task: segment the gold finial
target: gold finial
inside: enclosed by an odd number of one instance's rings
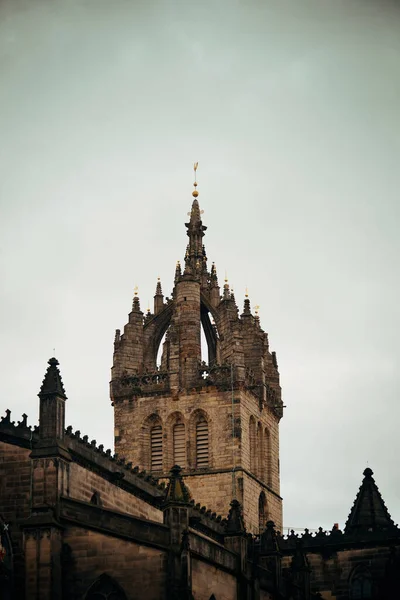
[[[160,282],[160,277],[157,277],[157,281]]]
[[[197,162],[195,163],[194,164],[194,175],[195,179],[194,184],[193,183],[195,189],[194,190],[192,193],[193,198],[197,198],[199,194],[196,188],[197,188],[197,174],[198,162]]]
[[[260,307],[259,305],[255,305],[254,307],[255,311],[255,315],[257,318],[259,311]]]
[[[245,291],[245,298],[248,298],[249,296],[248,292],[248,288],[246,286]]]
[[[137,285],[135,285],[134,290],[134,296],[137,297],[138,295],[138,291],[139,289]]]

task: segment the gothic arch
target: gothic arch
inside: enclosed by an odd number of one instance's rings
[[[168,417],[166,423],[166,445],[168,468],[172,468],[176,463],[184,469],[187,467],[187,425],[183,414],[179,411],[173,411]],[[177,438],[178,428],[179,430],[179,442]],[[180,452],[176,453],[178,444]],[[182,447],[182,442],[185,445]],[[177,453],[179,458],[177,460]],[[185,464],[180,464],[182,462]]]
[[[364,600],[372,598],[372,580],[371,573],[368,567],[364,565],[357,565],[353,570],[350,575],[349,580],[349,596],[350,600]]]
[[[268,427],[266,427],[264,433],[264,453],[265,469],[266,473],[265,474],[265,480],[268,486],[272,488],[272,455],[271,440],[271,436],[270,431]]]
[[[256,476],[260,479],[264,480],[265,463],[264,456],[264,448],[263,431],[261,422],[258,422],[256,436],[256,440],[257,456],[256,463],[257,467],[256,472]]]
[[[208,455],[207,467],[210,468],[212,465],[211,420],[207,412],[202,409],[197,409],[191,413],[189,423],[189,466],[193,468],[198,468],[197,451],[199,433],[198,428],[201,423],[205,423],[207,425]]]
[[[265,530],[266,524],[269,519],[268,508],[266,496],[264,491],[260,493],[258,505],[259,527],[259,530],[260,534]]]
[[[163,337],[169,327],[170,326],[173,312],[173,303],[171,302],[157,315],[152,318],[151,320],[144,324],[144,363],[147,368],[155,369],[156,365],[158,350]]]
[[[107,574],[103,573],[97,580],[92,583],[85,596],[85,600],[128,600],[121,586],[111,577]]]
[[[256,421],[254,416],[250,416],[249,423],[249,435],[250,457],[250,470],[252,474],[256,475],[257,469],[257,458],[256,451],[257,453],[256,440]]]
[[[165,455],[164,448],[164,434],[165,434],[162,420],[159,414],[153,413],[143,419],[141,430],[141,461],[145,469],[149,471],[152,470],[152,435],[156,430],[161,433],[163,468]]]

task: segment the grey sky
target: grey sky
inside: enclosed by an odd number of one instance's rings
[[[113,419],[108,394],[114,331],[126,323],[135,284],[139,285],[142,309],[152,297],[160,274],[165,295],[170,294],[176,260],[183,258],[186,241],[184,222],[191,203],[193,161],[199,161],[199,200],[208,229],[205,240],[209,261],[215,260],[221,280],[227,274],[240,305],[247,284],[252,304],[261,304],[261,321],[278,356],[286,411],[281,427],[281,474],[285,526],[331,527],[336,520],[343,527],[368,461],[394,520],[400,522],[399,435],[399,299],[400,11],[398,3],[379,0],[288,0],[189,2],[106,0],[0,1],[0,162],[1,390],[0,413],[10,408],[15,421],[26,411],[32,424],[38,417],[37,391],[55,346],[68,396],[67,422],[110,448],[113,442]]]

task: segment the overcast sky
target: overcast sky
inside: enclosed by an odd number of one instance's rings
[[[0,414],[9,407],[16,422],[25,411],[31,423],[38,423],[38,390],[54,347],[67,393],[67,423],[108,447],[113,445],[113,416],[108,391],[115,328],[123,328],[130,310],[134,285],[138,285],[143,310],[154,294],[157,276],[161,277],[165,295],[171,292],[176,259],[182,260],[187,239],[184,224],[190,208],[194,161],[198,161],[199,200],[208,229],[205,240],[209,261],[215,260],[221,280],[226,273],[241,306],[246,285],[253,305],[259,304],[262,324],[277,354],[286,409],[281,425],[281,477],[285,527],[331,527],[335,521],[343,527],[367,465],[372,468],[394,522],[400,522],[399,348],[400,4],[382,0],[218,0],[212,1],[58,0],[0,0],[0,177],[1,377]]]

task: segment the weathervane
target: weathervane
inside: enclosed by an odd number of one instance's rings
[[[195,199],[196,198],[198,197],[197,184],[197,174],[198,162],[197,162],[195,163],[194,164],[194,176],[195,180],[193,186],[194,184],[194,192],[193,190],[192,195]]]

